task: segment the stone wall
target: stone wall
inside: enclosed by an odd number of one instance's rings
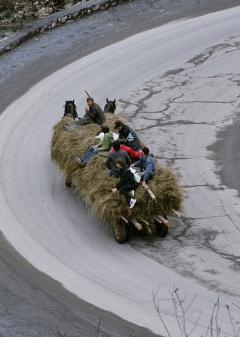
[[[51,15],[47,17],[40,19],[33,23],[31,27],[18,32],[7,38],[0,41],[0,55],[15,48],[22,43],[27,40],[40,33],[48,31],[57,27],[64,24],[70,20],[74,20],[82,18],[90,15],[100,11],[105,11],[111,8],[124,3],[130,2],[135,0],[89,0],[87,2],[73,6],[67,9]]]

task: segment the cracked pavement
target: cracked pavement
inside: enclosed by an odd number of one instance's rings
[[[214,173],[219,170],[214,159],[214,142],[217,135],[224,132],[225,128],[232,125],[234,117],[238,115],[240,103],[239,87],[240,79],[239,67],[240,35],[232,38],[220,44],[208,48],[189,60],[179,68],[170,70],[158,77],[146,82],[143,87],[130,93],[129,97],[122,99],[120,110],[124,111],[142,138],[161,162],[171,167],[178,175],[183,188],[186,200],[184,206],[183,214],[179,220],[172,218],[173,227],[167,239],[150,240],[146,243],[139,239],[134,239],[133,244],[135,248],[166,266],[170,265],[182,275],[189,275],[210,289],[218,289],[224,292],[240,296],[240,288],[238,280],[240,268],[240,250],[239,201],[234,190],[230,191],[224,186],[219,175]],[[233,169],[232,165],[224,174],[231,175]],[[240,185],[236,181],[235,189]]]

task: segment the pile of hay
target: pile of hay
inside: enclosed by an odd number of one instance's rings
[[[137,219],[141,217],[147,221],[151,221],[156,214],[168,215],[172,209],[180,211],[182,199],[182,192],[175,176],[171,170],[165,167],[158,165],[157,171],[154,178],[149,183],[150,188],[156,196],[156,200],[152,200],[146,196],[143,186],[139,186],[136,191],[136,196],[137,202],[134,208],[130,211],[123,196],[111,192],[119,179],[107,176],[106,162],[107,153],[102,153],[94,157],[85,168],[80,167],[75,160],[76,157],[82,156],[87,149],[91,146],[98,143],[95,137],[100,128],[96,123],[78,127],[72,130],[66,130],[63,126],[72,124],[74,120],[70,117],[64,117],[54,128],[51,147],[51,157],[60,170],[64,172],[66,180],[71,182],[75,191],[79,193],[86,203],[87,207],[103,220],[109,224],[117,224],[120,215],[127,217],[125,218],[134,217]],[[113,126],[116,118],[113,114],[106,117],[106,124],[113,130]]]

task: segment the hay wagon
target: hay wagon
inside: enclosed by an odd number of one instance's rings
[[[106,163],[106,159],[107,153],[98,155],[91,160],[86,167],[80,167],[75,158],[80,156],[91,146],[95,145],[97,141],[95,137],[99,130],[99,126],[95,124],[90,124],[76,127],[74,120],[71,116],[64,116],[62,120],[55,125],[51,145],[51,155],[52,159],[60,170],[64,173],[65,179],[65,184],[81,196],[90,211],[94,213],[112,228],[114,237],[117,242],[122,243],[126,242],[130,233],[134,230],[147,235],[152,235],[156,234],[164,238],[168,233],[170,226],[167,216],[173,212],[177,214],[181,207],[182,197],[182,192],[175,175],[169,168],[162,166],[158,164],[154,178],[149,183],[149,189],[145,190],[140,184],[136,191],[136,195],[137,203],[133,209],[129,209],[123,196],[118,194],[114,195],[110,192],[116,185],[116,178],[107,176]],[[116,120],[116,116],[112,114],[106,114],[106,122],[112,130]]]

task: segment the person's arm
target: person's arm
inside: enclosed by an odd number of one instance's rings
[[[95,104],[95,111],[101,114],[105,114],[104,113],[100,106],[96,103]]]
[[[119,132],[119,136],[118,141],[121,142],[125,142],[128,137],[128,136],[130,132],[130,130],[128,126],[124,125],[120,133]]]
[[[116,185],[116,188],[119,192],[119,188],[120,190],[123,185],[122,178],[122,176],[119,181]]]
[[[96,111],[94,107],[92,107],[91,110],[89,109],[88,115],[90,119],[94,120],[96,115]]]
[[[144,165],[144,160],[142,157],[137,161],[135,162],[130,166],[135,167],[140,167],[142,169]]]
[[[85,116],[86,116],[90,118],[92,117],[92,113],[89,107],[88,106],[85,110]]]
[[[126,160],[127,166],[130,166],[131,164],[131,160],[127,152],[125,152],[126,156]]]
[[[105,116],[104,113],[99,105],[95,103],[94,110],[94,118],[96,118],[100,124],[100,121],[102,124],[105,120]]]
[[[89,108],[88,113],[89,117],[93,120],[95,120],[97,116],[101,113],[98,111],[101,111],[101,109],[95,102],[93,106],[92,105],[91,111]]]
[[[135,167],[140,166],[140,160],[139,160],[135,162],[131,165],[131,167]]]

